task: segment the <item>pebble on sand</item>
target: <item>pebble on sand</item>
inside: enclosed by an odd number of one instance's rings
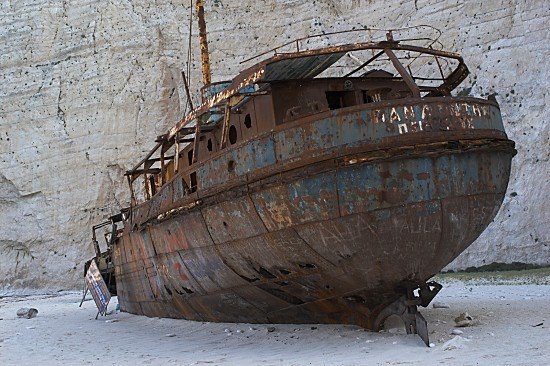
[[[432,308],[449,308],[451,307],[447,304],[443,302],[434,302],[432,306],[434,307]]]
[[[458,329],[453,329],[451,332],[451,334],[455,335],[459,335],[463,334],[463,331]]]
[[[467,327],[471,325],[472,325],[473,320],[473,316],[472,318],[466,311],[466,313],[462,313],[457,317],[455,319],[455,323],[457,327]]]
[[[22,318],[26,318],[28,319],[36,317],[38,313],[38,310],[34,308],[21,308],[17,310],[17,316]]]

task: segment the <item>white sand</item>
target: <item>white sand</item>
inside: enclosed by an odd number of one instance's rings
[[[350,326],[313,325],[275,325],[276,331],[267,333],[268,325],[220,324],[143,317],[120,313],[94,320],[96,310],[93,301],[86,301],[79,309],[80,293],[67,293],[53,297],[41,296],[0,298],[0,365],[73,365],[90,364],[113,365],[202,365],[375,365],[550,365],[550,285],[472,285],[459,282],[446,283],[437,300],[450,305],[450,309],[421,309],[429,323],[430,337],[435,346],[428,349],[417,336],[404,334],[394,329],[384,333],[372,333]],[[461,328],[463,335],[452,335],[453,319],[462,312],[467,312],[475,318],[475,326]],[[40,312],[34,319],[18,319],[15,312],[22,307],[36,307]],[[109,306],[114,309],[116,297]],[[444,343],[456,337],[451,343]]]

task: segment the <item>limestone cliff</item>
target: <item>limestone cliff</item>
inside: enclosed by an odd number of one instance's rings
[[[72,288],[80,284],[83,261],[93,255],[90,239],[90,227],[129,202],[123,174],[153,146],[155,136],[165,132],[183,113],[185,100],[180,73],[187,57],[189,0],[128,1],[68,0],[3,0],[0,5],[0,288],[7,290],[26,287]],[[289,40],[315,33],[361,27],[394,28],[428,23],[443,31],[442,40],[446,49],[461,52],[472,73],[462,87],[463,91],[480,97],[496,92],[510,138],[516,141],[518,150],[506,199],[495,221],[471,247],[452,264],[454,268],[500,261],[519,261],[550,264],[550,236],[549,181],[550,129],[547,118],[550,42],[550,9],[546,0],[497,0],[487,1],[451,0],[317,0],[311,1],[277,0],[255,1],[207,0],[207,19],[214,81],[231,78],[238,71],[241,60]],[[193,38],[191,87],[196,93],[200,83],[197,41]]]

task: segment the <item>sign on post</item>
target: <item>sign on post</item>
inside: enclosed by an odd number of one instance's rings
[[[87,287],[90,291],[96,305],[98,309],[98,314],[106,315],[107,307],[109,302],[111,298],[111,295],[104,280],[103,279],[95,261],[96,260],[92,260],[89,267],[85,278]]]

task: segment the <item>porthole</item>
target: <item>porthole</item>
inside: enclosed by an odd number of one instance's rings
[[[236,165],[235,161],[231,160],[228,163],[228,172],[232,173],[233,172],[235,171],[235,165]]]
[[[233,125],[232,124],[229,130],[229,141],[231,144],[235,144],[237,141],[237,130],[235,126]]]
[[[250,114],[247,114],[245,117],[244,122],[244,126],[245,124],[246,128],[251,128],[252,124],[251,118]]]

